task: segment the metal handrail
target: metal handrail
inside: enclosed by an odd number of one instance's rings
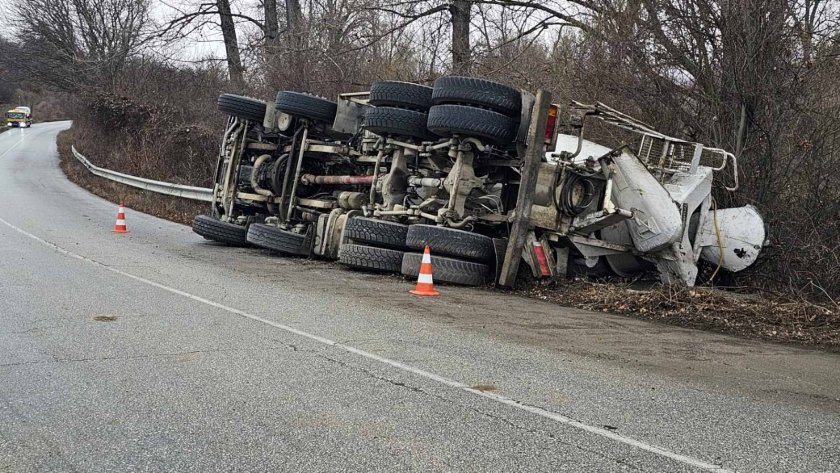
[[[84,156],[75,149],[75,145],[70,147],[75,158],[89,170],[92,174],[133,187],[158,193],[188,199],[207,202],[213,202],[213,189],[190,186],[170,183],[134,176],[100,167],[93,164]]]
[[[739,186],[738,171],[739,173],[737,159],[734,154],[719,148],[704,148],[707,150],[714,153],[718,153],[723,155],[723,162],[720,167],[713,168],[714,171],[722,171],[726,167],[728,160],[732,161],[733,174],[734,178],[734,186],[731,187],[724,185],[725,189],[732,192],[738,190]]]

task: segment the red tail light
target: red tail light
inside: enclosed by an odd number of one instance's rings
[[[548,265],[547,258],[542,245],[536,240],[533,244],[534,255],[535,255],[540,272],[542,277],[547,277],[551,276],[551,271]]]
[[[551,142],[553,138],[554,133],[556,126],[558,114],[558,105],[550,105],[548,112],[547,119],[545,134],[545,142]]]

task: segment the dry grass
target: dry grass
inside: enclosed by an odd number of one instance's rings
[[[801,299],[797,300],[779,294],[761,293],[744,294],[705,287],[690,288],[685,286],[656,284],[643,290],[629,283],[611,283],[574,280],[547,284],[534,283],[516,292],[526,296],[583,309],[617,314],[692,328],[708,330],[751,338],[821,347],[840,352],[840,306],[817,305]]]
[[[129,208],[153,215],[183,224],[190,224],[196,215],[207,212],[210,204],[174,197],[161,195],[127,186],[93,175],[80,163],[73,157],[69,147],[74,141],[75,130],[71,129],[60,133],[58,137],[58,147],[61,158],[60,166],[70,180],[78,185],[99,196],[115,203],[123,202]]]
[[[98,93],[85,98],[85,105],[80,107],[73,126],[74,142],[76,148],[98,166],[137,176],[168,182],[198,186],[210,186],[215,167],[222,125],[211,119],[197,123],[186,121],[189,117],[181,117],[176,109],[112,94]],[[221,121],[224,115],[214,114],[212,118]]]

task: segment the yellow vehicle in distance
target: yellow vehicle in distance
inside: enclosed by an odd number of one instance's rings
[[[31,112],[30,107],[20,106],[8,111],[5,114],[6,127],[30,127],[32,123]]]

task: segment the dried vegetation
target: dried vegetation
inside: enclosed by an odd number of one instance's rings
[[[647,284],[614,282],[598,282],[576,280],[549,284],[532,284],[518,291],[521,295],[583,309],[630,316],[675,325],[774,341],[824,347],[840,352],[840,308],[836,305],[819,305],[785,294],[730,289],[726,290],[708,287],[690,288],[678,285]]]

